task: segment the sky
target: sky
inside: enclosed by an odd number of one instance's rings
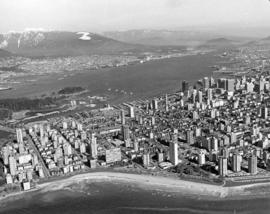
[[[0,32],[17,31],[21,31],[27,28],[41,28],[55,30],[85,31],[98,32],[116,30],[141,29],[179,29],[185,27],[194,27],[229,26],[270,27],[270,0],[0,0]]]

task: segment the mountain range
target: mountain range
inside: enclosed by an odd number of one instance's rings
[[[162,52],[176,47],[180,48],[184,46],[190,47],[218,49],[230,47],[236,47],[240,45],[270,45],[270,37],[250,41],[248,38],[230,37],[223,38],[212,34],[203,32],[181,31],[157,30],[137,30],[121,31],[105,32],[101,35],[88,32],[47,31],[43,30],[28,30],[21,32],[11,32],[4,34],[0,34],[0,57],[11,56],[12,54],[27,57],[52,57],[90,55],[109,55],[133,53],[156,52]]]
[[[103,35],[107,37],[115,39],[121,41],[134,44],[138,44],[157,45],[157,46],[162,45],[174,45],[195,46],[200,44],[215,37],[217,35],[213,35],[208,33],[202,32],[186,31],[160,30],[129,30],[125,31],[114,31],[104,32]]]
[[[113,39],[109,38],[96,34],[85,32],[76,32],[54,31],[26,31],[22,32],[12,32],[5,34],[0,34],[0,48],[10,52],[14,54],[21,55],[28,57],[51,56],[73,56],[95,54],[116,54],[120,52],[129,51],[138,48],[138,46],[117,41]]]

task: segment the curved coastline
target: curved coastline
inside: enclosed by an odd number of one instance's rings
[[[180,194],[184,196],[197,197],[204,197],[204,199],[213,200],[224,200],[241,199],[259,197],[268,197],[270,193],[270,188],[270,183],[260,183],[229,187],[220,186],[177,179],[176,178],[134,174],[129,173],[115,172],[90,172],[88,173],[75,175],[70,177],[53,181],[37,184],[36,188],[25,192],[24,191],[10,194],[0,198],[0,201],[5,200],[9,201],[15,198],[20,197],[24,194],[31,193],[39,191],[42,193],[57,191],[63,190],[70,186],[74,184],[83,182],[87,181],[100,182],[121,182],[125,183],[134,184],[139,188],[145,188],[143,189],[166,191],[172,193]],[[259,195],[257,190],[264,187],[264,190]],[[269,188],[269,189],[265,190],[265,187]]]

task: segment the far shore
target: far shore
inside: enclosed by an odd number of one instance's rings
[[[40,191],[45,193],[55,191],[62,190],[71,185],[74,184],[86,181],[101,182],[112,182],[112,183],[116,181],[130,183],[134,184],[141,188],[152,190],[169,191],[167,192],[179,194],[185,196],[198,197],[202,197],[207,200],[224,200],[235,199],[263,197],[269,196],[270,192],[270,183],[261,183],[230,187],[227,187],[195,182],[182,180],[174,178],[166,177],[162,177],[147,175],[143,175],[127,173],[117,172],[90,172],[83,174],[75,175],[70,177],[42,183],[41,184],[37,184],[36,188],[29,191],[23,192],[25,191],[10,194],[4,197],[0,198],[0,201],[5,200],[9,201],[15,197],[19,197],[25,193]],[[263,187],[264,191],[260,191]]]

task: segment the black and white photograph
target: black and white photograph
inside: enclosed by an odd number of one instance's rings
[[[270,0],[0,0],[0,214],[270,214]]]

